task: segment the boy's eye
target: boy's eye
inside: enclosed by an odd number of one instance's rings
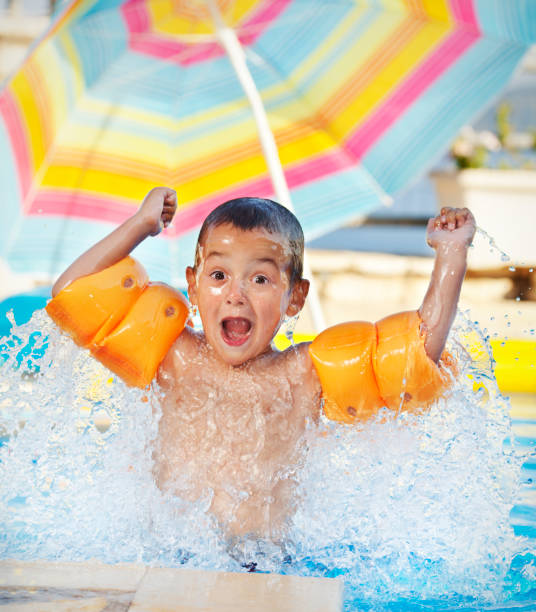
[[[218,270],[213,272],[212,272],[210,276],[215,280],[224,280],[225,276],[223,272]]]
[[[268,278],[266,276],[262,275],[256,275],[254,278],[254,282],[257,284],[264,284],[268,282]]]

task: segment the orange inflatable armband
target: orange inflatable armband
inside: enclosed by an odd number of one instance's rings
[[[424,340],[420,331],[421,321],[417,311],[409,311],[389,316],[374,324],[366,322],[354,322],[337,325],[324,331],[311,343],[309,351],[323,389],[324,412],[328,419],[346,423],[367,420],[385,406],[393,410],[410,410],[425,406],[435,399],[445,388],[447,377],[427,355],[424,346]]]
[[[151,382],[159,365],[184,327],[188,314],[188,303],[182,294],[162,283],[150,283],[143,267],[130,256],[100,272],[78,279],[69,285],[50,301],[45,309],[59,327],[68,332],[79,345],[88,348],[96,358],[130,385],[144,387]]]
[[[324,405],[324,412],[328,419],[352,424],[356,420],[365,420],[377,412],[383,404],[376,384],[373,366],[373,352],[376,341],[376,330],[374,324],[367,322],[350,322],[337,325],[326,330],[317,336],[310,346],[309,350],[323,389]]]
[[[139,297],[147,285],[149,280],[144,267],[131,257],[126,257],[117,263],[97,273],[82,277],[74,281],[57,294],[46,306],[46,311],[59,327],[70,334],[78,345],[85,347],[103,337],[118,324]]]
[[[159,283],[151,283],[136,302],[126,316],[112,332],[97,345],[89,347],[93,354],[105,365],[129,384],[142,387],[150,383],[160,363],[175,340],[183,330],[188,314],[188,306],[184,297],[169,286]]]
[[[424,347],[424,340],[421,330],[421,319],[416,310],[389,316],[376,323],[377,335],[377,344],[374,367],[380,395],[391,410],[410,410],[430,404],[445,388],[447,381],[446,375],[436,363],[429,358]],[[445,361],[447,357],[445,353],[441,358]]]

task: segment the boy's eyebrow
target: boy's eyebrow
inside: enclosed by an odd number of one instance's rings
[[[205,259],[207,260],[211,257],[224,256],[224,254],[220,252],[216,251],[212,251],[208,253]]]
[[[274,258],[270,257],[263,257],[259,258],[256,258],[251,261],[258,263],[269,263],[273,265],[273,266],[277,268],[278,264]],[[224,253],[217,251],[210,251],[206,257],[205,261],[212,257],[225,257]]]
[[[274,259],[270,257],[266,257],[264,258],[257,258],[253,260],[252,261],[256,263],[268,263],[273,265],[274,267],[279,268],[278,264],[275,259]]]

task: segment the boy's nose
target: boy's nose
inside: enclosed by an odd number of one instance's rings
[[[236,280],[230,283],[226,301],[228,304],[237,305],[243,304],[245,301],[245,297],[243,281]]]

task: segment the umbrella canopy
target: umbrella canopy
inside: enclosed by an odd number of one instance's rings
[[[0,161],[1,205],[0,253],[14,269],[55,275],[92,242],[133,213],[148,189],[161,183],[178,189],[180,205],[174,224],[161,239],[147,241],[139,248],[151,274],[176,283],[191,258],[199,222],[221,201],[242,195],[274,196],[250,107],[218,37],[209,5],[202,0],[76,0],[65,9],[0,94]],[[233,30],[245,51],[252,77],[262,97],[291,192],[294,208],[309,239],[368,212],[420,176],[438,159],[459,129],[499,92],[536,36],[536,5],[522,0],[236,0],[218,0],[217,7],[225,24]]]

